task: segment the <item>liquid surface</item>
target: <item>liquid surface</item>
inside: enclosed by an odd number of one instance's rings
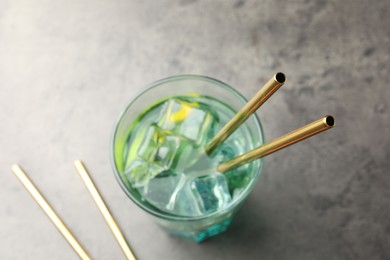
[[[239,196],[252,180],[251,174],[253,165],[249,164],[223,174],[217,171],[216,167],[220,162],[229,160],[240,154],[253,148],[252,136],[249,130],[244,124],[217,149],[211,156],[207,156],[204,151],[204,147],[221,128],[234,116],[235,112],[229,107],[213,98],[196,95],[188,95],[165,99],[143,112],[135,121],[130,130],[123,153],[124,159],[124,170],[122,178],[126,180],[127,188],[137,190],[145,202],[162,211],[181,216],[202,216],[227,207],[233,200]]]

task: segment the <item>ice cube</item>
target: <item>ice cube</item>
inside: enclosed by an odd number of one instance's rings
[[[147,161],[148,161],[152,160],[155,156],[158,144],[159,128],[156,124],[152,124],[147,130],[137,152],[138,156],[142,158]]]
[[[182,182],[180,186],[178,186],[176,191],[172,197],[168,208],[173,214],[183,216],[198,216],[202,215],[202,211],[197,200],[192,191],[191,186],[191,182],[187,179]]]
[[[131,162],[129,167],[125,169],[125,170],[124,174],[127,179],[134,188],[138,188],[146,186],[149,182],[149,181],[162,172],[166,170],[167,169],[163,166],[159,164],[147,161],[141,158],[137,158]]]
[[[158,125],[163,129],[172,131],[176,134],[181,135],[193,141],[197,144],[204,144],[212,138],[214,134],[214,129],[219,119],[217,115],[212,108],[205,104],[177,98],[171,98],[166,103],[162,110]]]
[[[158,137],[158,143],[153,160],[161,163],[169,168],[175,168],[175,167],[180,155],[181,149],[184,145],[185,139],[177,136],[175,136],[167,132],[166,130],[165,132],[160,132],[160,135]]]
[[[228,188],[227,181],[224,175],[220,173],[211,173],[213,174],[198,177],[193,180],[191,184],[191,188],[194,196],[199,207],[203,214],[213,212],[225,207],[231,202],[231,197]]]
[[[133,161],[129,168],[126,169],[125,176],[132,186],[137,189],[140,194],[147,202],[163,211],[169,210],[169,204],[175,197],[182,187],[182,184],[185,178],[183,174],[175,172],[174,170],[166,168],[157,163],[149,162],[141,158],[138,158]]]
[[[190,155],[194,153],[195,147],[195,143],[182,136],[178,135],[174,135],[172,131],[168,130],[164,130],[155,124],[152,124],[145,135],[144,139],[138,151],[138,156],[142,158],[147,161],[156,163],[162,165],[166,168],[170,168],[182,170],[190,164],[191,164],[191,160]]]
[[[178,173],[170,169],[161,172],[153,178],[149,180],[148,184],[142,188],[138,190],[141,194],[144,199],[151,204],[159,209],[163,211],[169,210],[169,204],[172,199],[175,195],[175,193],[183,180],[185,178],[183,174]]]
[[[140,194],[147,202],[163,211],[171,212],[173,214],[184,216],[198,216],[212,212],[222,208],[229,204],[231,200],[224,175],[217,173],[212,173],[211,175],[196,177],[194,178],[182,173],[164,167],[157,163],[149,162],[139,158],[134,160],[130,167],[126,169],[125,176],[132,186],[137,189]]]

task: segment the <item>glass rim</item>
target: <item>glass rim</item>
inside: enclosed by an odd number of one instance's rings
[[[182,74],[167,77],[148,84],[132,97],[124,108],[115,122],[114,131],[112,132],[110,146],[110,153],[111,165],[114,171],[114,174],[120,186],[125,193],[136,205],[155,217],[162,218],[167,220],[182,221],[195,221],[211,218],[215,216],[219,216],[229,212],[241,203],[246,198],[253,188],[258,179],[264,163],[263,159],[260,159],[260,164],[257,170],[257,172],[253,179],[238,198],[234,200],[225,208],[200,216],[189,216],[175,215],[170,213],[166,213],[160,210],[156,211],[152,208],[145,205],[131,194],[125,185],[116,166],[115,157],[115,140],[119,126],[128,110],[135,101],[145,93],[163,84],[170,82],[184,80],[198,80],[213,83],[229,91],[243,102],[245,105],[248,101],[245,97],[232,87],[225,83],[217,79],[207,76],[192,74]],[[261,140],[264,142],[264,134],[261,122],[257,114],[255,112],[250,116],[254,116],[257,128],[257,132],[259,132]]]

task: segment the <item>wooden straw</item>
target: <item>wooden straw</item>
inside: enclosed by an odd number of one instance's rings
[[[107,207],[99,193],[82,162],[79,160],[75,160],[74,164],[83,181],[93,198],[95,202],[114,235],[127,259],[132,260],[136,259],[134,255],[128,245],[119,227],[110,213]]]
[[[70,231],[58,216],[56,213],[44,198],[24,172],[19,165],[16,164],[12,166],[12,170],[28,191],[50,219],[56,227],[79,256],[82,259],[88,260],[91,259],[90,257]]]
[[[254,113],[263,103],[285,83],[286,79],[285,75],[280,72],[274,75],[246,105],[225,125],[218,133],[205,147],[205,151],[209,155],[229,137],[240,125],[246,121],[248,117]]]
[[[237,157],[223,163],[217,166],[217,170],[220,172],[225,172],[229,170],[240,166],[248,163],[272,153],[293,144],[326,130],[332,128],[335,124],[334,118],[332,116],[328,115],[307,125],[302,127],[274,140]]]

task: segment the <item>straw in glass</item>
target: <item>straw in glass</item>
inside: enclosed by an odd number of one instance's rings
[[[279,72],[274,75],[246,105],[225,125],[217,134],[205,147],[206,153],[210,155],[215,149],[219,146],[240,126],[246,121],[248,117],[254,113],[263,103],[285,83],[286,79],[285,74]]]
[[[225,172],[251,162],[255,160],[270,154],[288,146],[296,143],[319,133],[331,128],[335,125],[335,121],[333,116],[327,115],[311,123],[289,133],[272,141],[250,151],[228,161],[224,162],[217,166],[217,170],[220,172]]]

